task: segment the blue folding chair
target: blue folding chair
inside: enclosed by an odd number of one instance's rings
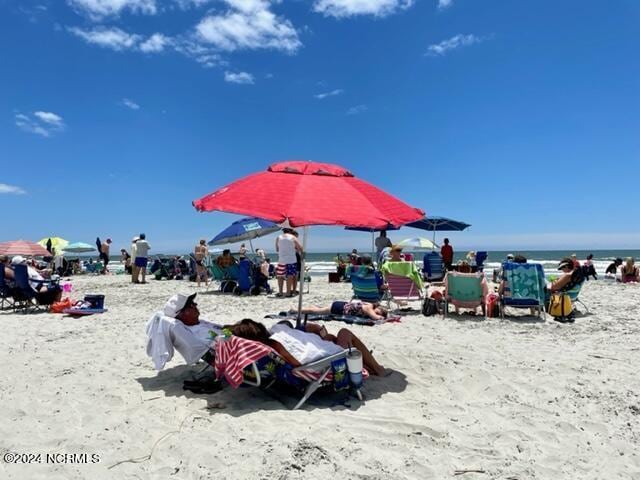
[[[424,280],[430,282],[437,281],[441,281],[444,277],[444,267],[443,263],[442,258],[438,252],[433,251],[425,253],[423,260],[423,265],[422,272]]]
[[[347,269],[347,274],[350,278],[353,291],[353,297],[367,302],[376,303],[381,301],[383,296],[380,290],[380,287],[383,283],[381,275],[379,272],[370,267],[364,266],[349,266]]]
[[[545,278],[542,264],[532,263],[522,263],[506,262],[502,264],[503,274],[503,291],[500,297],[500,306],[501,318],[504,318],[505,307],[536,309],[538,317],[544,317],[545,289]]]
[[[5,304],[9,307],[13,307],[14,303],[13,297],[11,289],[7,283],[5,277],[5,269],[4,265],[0,264],[0,309],[5,309]]]

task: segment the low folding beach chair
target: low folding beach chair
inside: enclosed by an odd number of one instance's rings
[[[388,273],[386,276],[388,290],[387,301],[387,306],[390,310],[391,302],[395,303],[399,307],[410,301],[423,301],[423,295],[422,288],[411,278]]]
[[[586,304],[579,299],[579,295],[582,287],[584,283],[584,281],[576,285],[571,289],[565,292],[570,297],[573,304],[575,305],[578,303],[582,305],[585,309],[588,314],[589,310]]]
[[[481,306],[484,317],[486,314],[486,310],[485,303],[488,287],[483,273],[463,273],[452,271],[446,273],[445,280],[445,293],[444,297],[445,303],[443,313],[443,317],[447,317],[450,303],[459,308],[476,309]]]
[[[373,269],[365,266],[349,266],[346,271],[350,279],[353,291],[353,297],[364,301],[374,303],[382,301],[383,294],[378,287],[382,283],[381,274]]]
[[[5,270],[4,265],[0,265],[0,309],[5,309],[5,304],[8,308],[12,308],[14,306],[14,302],[11,290],[6,282],[5,277]]]
[[[503,292],[500,298],[500,310],[501,318],[504,318],[506,307],[535,309],[538,317],[544,318],[545,286],[545,278],[542,264],[528,263],[522,263],[505,262],[502,266],[504,285]]]
[[[48,310],[49,305],[41,305],[37,300],[37,292],[34,290],[29,282],[28,270],[26,265],[16,265],[13,267],[14,271],[16,288],[13,292],[14,308],[15,311],[21,311],[24,313],[31,313],[39,310],[44,311]]]
[[[404,304],[408,301],[418,301],[423,299],[423,288],[424,286],[421,273],[418,270],[414,262],[395,262],[387,261],[382,265],[381,270],[388,287],[387,302],[387,306],[390,308],[391,301],[400,306]]]
[[[331,388],[335,391],[353,389],[356,396],[362,401],[363,397],[359,386],[351,385],[346,363],[348,350],[332,355],[311,363],[297,367],[290,366],[271,348],[261,343],[234,336],[215,341],[215,357],[216,373],[219,379],[222,375],[232,387],[236,388],[242,384],[255,386],[265,390],[280,383],[289,387],[293,387],[303,395],[291,409],[299,409],[319,388],[326,387]],[[363,379],[369,375],[363,369]]]
[[[443,263],[442,258],[438,252],[433,251],[425,254],[423,258],[423,265],[422,272],[424,280],[430,282],[434,282],[441,281],[444,277],[444,267]]]

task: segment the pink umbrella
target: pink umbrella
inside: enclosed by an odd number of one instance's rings
[[[258,217],[282,224],[287,222],[291,227],[315,225],[339,225],[356,227],[384,228],[390,225],[399,226],[423,218],[424,212],[407,204],[369,183],[357,178],[348,170],[337,165],[303,161],[288,161],[271,164],[266,171],[250,175],[223,187],[193,202],[194,207],[200,211],[220,211]]]
[[[338,165],[303,161],[286,161],[270,165],[266,171],[249,175],[219,189],[193,202],[193,206],[200,211],[220,211],[258,217],[294,227],[314,225],[338,225],[358,227],[383,228],[390,225],[399,226],[423,218],[423,210],[408,205],[395,197],[364,181],[357,178],[348,170]],[[300,285],[299,310],[301,310],[304,274],[300,274]],[[304,257],[301,267],[304,273]]]
[[[0,254],[11,256],[19,255],[30,256],[50,256],[51,254],[43,247],[37,243],[25,240],[17,240],[0,243]]]

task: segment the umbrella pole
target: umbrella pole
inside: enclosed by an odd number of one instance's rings
[[[372,238],[372,251],[371,255],[372,259],[375,259],[375,246],[374,233],[373,231],[371,232]]]
[[[252,241],[250,238],[249,240],[250,246],[252,254],[256,254],[255,253],[252,243]]]
[[[433,237],[432,244],[433,242],[432,250],[435,250],[435,238],[436,232],[435,227],[434,225],[433,233]]]
[[[305,267],[306,247],[307,241],[308,227],[305,226],[303,229],[303,251],[301,257],[301,268],[299,286],[298,312],[296,324],[296,329],[300,329],[301,325],[301,320],[302,314],[301,314],[303,299],[303,291],[305,272]]]

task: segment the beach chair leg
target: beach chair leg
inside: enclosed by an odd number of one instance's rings
[[[589,313],[589,310],[585,303],[581,301],[582,300],[576,299],[576,303],[578,303],[584,307],[586,311],[586,313]]]
[[[331,370],[331,368],[329,365],[318,379],[310,383],[307,387],[303,396],[299,401],[293,408],[293,410],[296,410],[302,406],[310,397],[321,385],[324,380]]]
[[[363,396],[360,388],[356,388],[355,391],[356,397],[357,397],[359,401],[363,402]]]

